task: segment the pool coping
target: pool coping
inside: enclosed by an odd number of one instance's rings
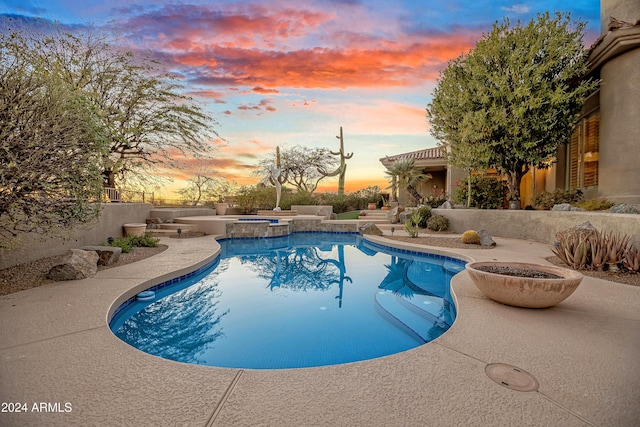
[[[487,300],[470,282],[466,273],[460,273],[451,280],[459,315],[450,330],[437,340],[409,351],[368,361],[325,367],[269,371],[216,368],[182,364],[147,355],[124,344],[111,333],[107,324],[108,312],[121,298],[177,275],[185,274],[215,258],[219,247],[212,236],[192,239],[161,239],[170,249],[141,262],[103,271],[91,279],[47,285],[0,298],[0,370],[2,402],[27,402],[28,413],[0,413],[1,425],[258,425],[561,425],[633,425],[640,416],[640,312],[640,289],[587,277],[573,295],[555,308],[542,310],[518,309]],[[416,250],[438,251],[457,258],[544,261],[549,246],[525,241],[495,238],[499,246],[488,250],[445,250],[383,240],[386,246],[405,246]],[[490,363],[510,363],[533,374],[541,385],[536,392],[516,392],[492,381],[483,371]],[[44,404],[44,411],[34,411],[34,405]],[[367,237],[375,241],[385,237]]]

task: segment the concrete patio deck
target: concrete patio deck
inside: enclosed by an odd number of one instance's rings
[[[215,255],[219,247],[212,236],[192,239],[163,239],[170,249],[140,262],[99,272],[95,278],[70,282],[60,282],[0,297],[0,426],[167,426],[455,426],[638,426],[640,422],[640,288],[585,277],[577,292],[554,308],[540,310],[509,307],[486,299],[462,272],[451,281],[458,305],[458,318],[450,330],[435,341],[409,351],[369,361],[327,367],[271,371],[226,369],[177,363],[142,353],[114,337],[107,324],[108,312],[117,300],[204,264]],[[495,237],[498,247],[490,250],[446,250],[478,260],[510,260],[541,262],[551,254],[547,245]],[[492,381],[484,372],[489,363],[508,363],[529,372],[540,382],[538,391],[516,392]],[[27,413],[7,413],[13,403],[26,403]]]

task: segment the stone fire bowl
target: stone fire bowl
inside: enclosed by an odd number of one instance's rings
[[[556,305],[571,295],[582,281],[583,275],[577,271],[549,265],[512,262],[474,262],[466,264],[466,270],[477,288],[486,296],[495,301],[512,306],[530,308],[546,308]],[[507,266],[515,268],[535,270],[554,274],[561,277],[556,279],[535,278],[512,276],[481,271],[478,268],[484,266]]]

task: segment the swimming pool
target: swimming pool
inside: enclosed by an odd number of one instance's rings
[[[116,311],[109,325],[116,336],[144,352],[176,361],[229,368],[268,369],[296,368],[339,364],[381,357],[414,348],[441,336],[453,323],[456,313],[450,292],[449,282],[452,276],[464,268],[464,261],[446,257],[397,250],[366,241],[356,234],[320,233],[295,233],[288,236],[273,238],[220,240],[221,255],[210,265],[186,278],[153,288],[157,297],[152,301],[130,301]]]

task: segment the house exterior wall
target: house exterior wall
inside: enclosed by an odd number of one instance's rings
[[[640,18],[640,6],[637,0],[600,0],[600,18],[601,34],[607,34],[609,24],[611,17],[628,22],[635,22],[636,19]]]
[[[640,114],[640,28],[636,28],[638,47],[611,59],[602,66],[601,72],[600,115],[600,155],[598,196],[620,203],[640,204],[640,174],[638,170],[640,162],[640,130],[638,126]],[[638,13],[640,19],[640,9]]]
[[[637,124],[640,116],[640,52],[640,27],[637,23],[640,18],[640,5],[638,0],[600,0],[601,33],[604,37],[591,53],[589,59],[592,76],[600,78],[600,147],[598,197],[602,197],[618,203],[640,204],[640,181],[637,167],[640,161],[640,129]],[[621,28],[609,29],[612,18],[624,23]]]

